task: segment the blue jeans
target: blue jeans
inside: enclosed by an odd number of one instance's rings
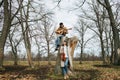
[[[65,36],[61,35],[58,37],[57,38],[55,42],[56,49],[57,47],[58,49],[59,44],[60,46],[61,40],[61,39]]]
[[[61,66],[62,72],[63,75],[67,74],[68,70],[68,58],[66,58],[66,60],[64,64],[66,66],[62,67]]]

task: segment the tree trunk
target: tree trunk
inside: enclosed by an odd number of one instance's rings
[[[114,62],[114,54],[113,56],[114,52],[112,49],[110,59],[110,64],[113,64]]]
[[[19,13],[19,8],[15,13],[15,14],[14,13],[12,17],[11,14],[11,5],[12,1],[10,0],[11,1],[6,0],[2,0],[2,3],[4,3],[3,10],[4,8],[4,20],[3,25],[2,32],[0,36],[0,67],[2,67],[3,63],[4,52],[4,48],[7,37],[10,31],[11,26],[11,22],[12,22],[15,16],[16,14],[17,16],[18,11]],[[9,1],[10,4],[8,4]],[[22,1],[21,2],[22,4]],[[0,4],[0,6],[1,6],[1,5]],[[10,7],[9,8],[9,6],[10,6]]]
[[[98,22],[95,22],[99,32],[99,35],[101,47],[101,51],[103,64],[107,63],[106,62],[105,57],[104,45],[103,40],[103,34],[104,22],[104,18],[101,18],[99,14],[99,8],[97,8],[97,10],[94,6],[94,11],[96,15],[97,21]],[[102,14],[104,15],[104,11]],[[97,6],[99,7],[99,5]],[[104,9],[104,8],[103,7],[103,9]]]
[[[83,43],[82,41],[81,48],[80,59],[80,64],[82,64],[83,56]]]
[[[60,50],[61,46],[60,46],[58,50],[56,62],[55,67],[55,74],[57,74],[61,73],[61,62],[60,55],[61,57],[60,52]],[[61,41],[60,40],[61,43],[59,44],[62,45],[62,38]]]
[[[18,65],[18,58],[17,54],[18,53],[14,54],[14,65]]]
[[[110,60],[110,64],[113,64],[114,60],[114,49],[113,44],[113,40],[114,39],[110,38],[111,46],[111,51]]]
[[[50,53],[49,42],[50,41],[47,41],[48,53],[48,65],[51,65]]]
[[[25,22],[25,27],[24,29],[24,24],[22,18],[23,17],[22,14],[22,7],[20,10],[21,24],[23,37],[24,41],[27,54],[28,63],[30,67],[33,67],[32,63],[33,65],[32,61],[31,50],[31,46],[28,34],[29,32],[28,17],[29,19],[29,11],[30,1],[28,1],[27,7],[27,11],[25,15],[25,11],[24,13],[26,21]],[[23,10],[24,11],[24,7]]]
[[[27,27],[27,31],[26,29],[24,36],[23,34],[24,38],[24,41],[27,54],[27,56],[28,62],[30,67],[33,67],[32,63],[33,65],[32,61],[32,57],[31,53],[32,55],[31,50],[31,46],[28,34],[28,29]],[[26,26],[28,27],[28,23],[26,21]],[[24,32],[23,31],[23,33],[24,33]]]
[[[106,63],[105,54],[103,41],[102,36],[101,37],[102,33],[100,36],[101,48],[102,52],[102,56],[103,64],[105,64]]]
[[[114,56],[114,64],[120,64],[120,59],[119,61],[120,57],[119,55],[120,55],[119,53],[118,55],[118,50],[120,46],[119,39],[119,34],[117,29],[116,22],[114,18],[114,16],[110,5],[109,0],[104,0],[105,4],[106,4],[106,8],[109,16],[111,26],[112,26],[113,37],[114,43],[114,53],[115,51]]]
[[[32,58],[31,53],[31,49],[27,47],[26,46],[27,53],[27,57],[29,66],[32,67],[33,67]]]
[[[10,20],[10,14],[8,8],[8,0],[4,0],[4,20],[2,32],[0,36],[0,67],[2,67],[3,63],[4,52],[4,48],[6,40],[7,37],[9,33],[10,25],[11,21]]]
[[[60,65],[61,61],[60,63],[60,47],[57,54],[57,56],[55,68],[55,74],[59,74],[61,72]]]
[[[82,22],[81,33],[81,49],[80,60],[80,64],[82,64],[83,56],[83,51],[84,47],[83,49],[84,45],[84,39],[85,29],[83,25],[83,24]],[[74,46],[74,48],[75,48],[75,47]]]
[[[109,40],[110,36],[108,39],[108,33],[107,35],[108,31],[106,26],[105,28],[105,32],[106,40],[106,50],[107,54],[106,52],[107,56],[107,62],[110,63],[110,55],[109,52],[110,54],[109,47]],[[110,30],[110,32],[111,32],[111,31]]]
[[[16,47],[12,47],[12,52],[14,56],[14,65],[18,65],[18,60],[17,51]],[[15,49],[14,50],[14,48],[15,48]]]
[[[18,60],[17,57],[17,45],[16,47],[14,42],[12,42],[12,38],[14,37],[12,37],[14,32],[11,33],[13,34],[9,34],[8,38],[9,36],[10,45],[12,49],[12,53],[14,57],[14,65],[17,65]],[[13,43],[14,43],[14,44],[13,45]]]

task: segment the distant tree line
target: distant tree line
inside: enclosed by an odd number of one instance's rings
[[[102,56],[97,56],[93,54],[82,53],[84,54],[83,55],[82,61],[102,61]],[[33,54],[31,55],[35,57],[32,57],[32,60],[35,61],[48,61],[48,57],[46,56],[41,56],[37,54],[38,55]],[[14,58],[13,53],[9,53],[4,55],[4,60],[7,61],[14,61]],[[18,57],[18,60],[21,61],[27,61],[27,57],[25,55],[21,55],[21,57]],[[57,56],[56,56],[53,54],[50,55],[51,61],[56,61]],[[79,61],[80,57],[74,57],[73,60],[75,61]]]

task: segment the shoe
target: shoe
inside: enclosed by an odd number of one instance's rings
[[[59,46],[61,45],[57,45],[57,48],[61,47]]]
[[[59,49],[57,48],[54,50],[57,51]]]
[[[60,46],[61,45],[57,45],[57,48],[56,46],[55,51],[57,51]]]

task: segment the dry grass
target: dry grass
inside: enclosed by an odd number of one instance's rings
[[[20,61],[18,66],[13,66],[13,62],[11,61],[5,61],[4,64],[5,70],[1,71],[0,72],[0,80],[63,80],[63,76],[61,74],[57,75],[54,74],[54,71],[55,61],[50,62],[53,64],[50,66],[48,66],[48,62],[46,61],[35,61],[34,63],[35,67],[31,69],[31,68],[28,67],[28,65],[27,61]],[[80,62],[75,61],[74,64],[74,73],[75,75],[69,78],[71,79],[68,80],[120,80],[120,66],[108,65],[102,65],[102,62],[98,61],[85,61],[81,64],[78,63]]]

